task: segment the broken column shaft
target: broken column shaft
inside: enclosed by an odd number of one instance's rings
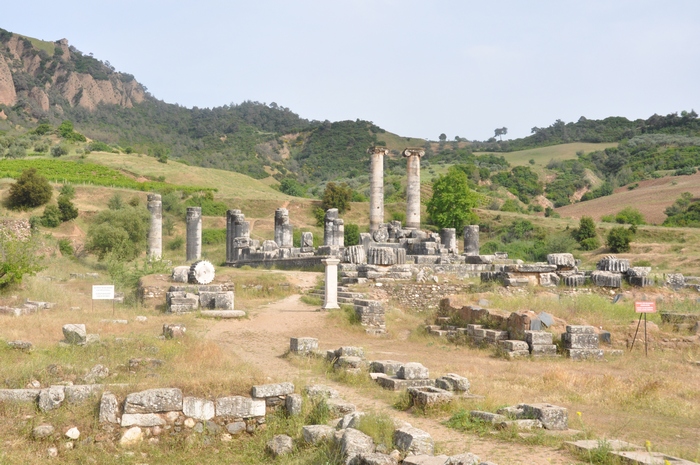
[[[189,261],[199,260],[201,257],[202,235],[202,214],[201,207],[188,207],[186,215],[186,260]]]
[[[275,211],[274,226],[274,240],[280,248],[293,246],[293,237],[292,226],[289,221],[289,213],[287,209],[283,208],[279,208]]]
[[[148,236],[148,248],[147,253],[148,257],[156,260],[162,258],[162,203],[160,194],[148,194],[147,199],[147,207],[151,215]]]
[[[406,211],[406,229],[419,229],[421,220],[420,215],[420,209],[421,205],[420,200],[420,159],[425,153],[424,149],[414,148],[408,148],[404,150],[403,155],[407,160],[407,177],[406,198],[407,202]]]

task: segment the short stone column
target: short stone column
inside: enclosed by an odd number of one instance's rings
[[[162,258],[162,203],[160,194],[148,194],[147,199],[147,207],[151,215],[148,236],[148,248],[147,253],[148,257],[156,260]]]
[[[456,231],[455,228],[443,228],[440,232],[440,236],[441,242],[446,249],[447,249],[449,253],[457,253]]]
[[[408,148],[404,150],[403,155],[407,160],[407,178],[406,197],[407,201],[406,214],[406,229],[419,229],[421,220],[420,216],[421,214],[420,209],[421,205],[420,198],[420,159],[425,153],[424,149],[416,148]]]
[[[279,208],[275,210],[274,227],[274,240],[280,248],[293,246],[293,237],[292,226],[289,221],[289,213],[287,209],[283,208]]]
[[[464,239],[464,255],[470,256],[474,256],[479,255],[479,225],[468,225],[464,227],[463,241]]]
[[[389,150],[381,147],[372,147],[367,151],[370,155],[370,162],[371,166],[370,181],[370,233],[373,233],[379,229],[380,225],[384,223],[384,156],[388,154]]]
[[[322,309],[326,310],[333,309],[338,309],[340,308],[337,301],[338,294],[337,281],[337,267],[340,262],[340,260],[336,258],[329,258],[321,260],[325,267],[325,291],[324,304]]]
[[[338,209],[333,208],[326,211],[324,222],[324,246],[329,246],[344,247],[344,221],[338,217]]]
[[[202,235],[202,214],[201,207],[188,207],[186,215],[186,260],[189,262],[201,259]]]

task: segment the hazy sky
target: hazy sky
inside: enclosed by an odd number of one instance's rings
[[[45,40],[68,39],[76,48],[133,75],[157,98],[189,107],[211,107],[251,100],[284,105],[304,118],[333,121],[362,118],[400,135],[436,139],[443,131],[449,138],[488,139],[496,127],[508,127],[508,138],[527,136],[533,126],[546,127],[559,118],[565,121],[612,116],[634,118],[700,108],[700,0],[555,0],[424,1],[402,0],[316,0],[80,1],[70,0],[52,1],[22,0],[3,4],[0,28]]]

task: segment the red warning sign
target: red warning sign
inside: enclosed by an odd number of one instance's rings
[[[635,301],[635,313],[656,313],[656,302],[652,301]]]

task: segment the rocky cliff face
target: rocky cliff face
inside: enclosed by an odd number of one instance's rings
[[[145,90],[131,75],[115,72],[108,62],[104,63],[90,56],[84,55],[69,44],[65,38],[54,43],[41,42],[42,47],[38,48],[26,38],[0,29],[0,104],[11,107],[20,104],[35,117],[54,111],[61,113],[66,106],[79,106],[92,111],[101,103],[130,107],[145,100]]]

